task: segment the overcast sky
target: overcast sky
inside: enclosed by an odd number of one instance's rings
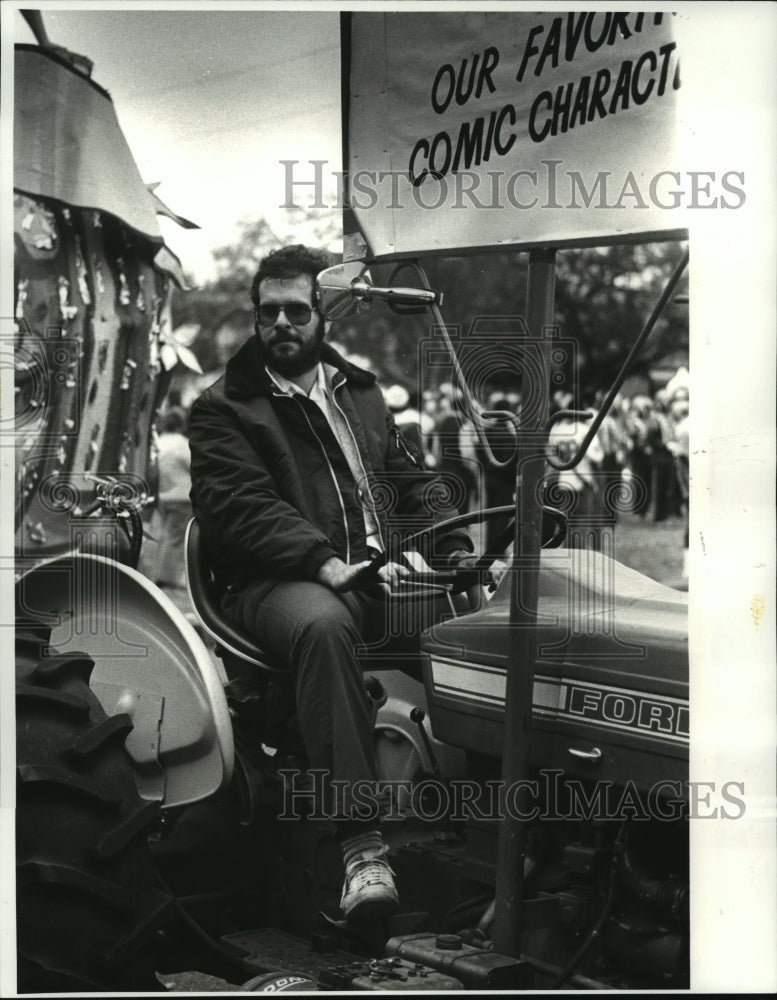
[[[88,10],[43,9],[44,24],[52,42],[87,56],[94,61],[93,79],[111,93],[120,123],[146,182],[161,182],[157,192],[174,210],[200,224],[202,232],[185,232],[172,224],[164,226],[165,236],[188,270],[201,280],[212,274],[210,249],[231,239],[237,219],[265,216],[278,227],[283,227],[284,171],[279,160],[300,160],[300,177],[312,176],[309,159],[327,160],[336,171],[341,165],[340,122],[339,18],[337,12],[104,10],[97,5]],[[16,14],[16,42],[34,41],[20,14]]]

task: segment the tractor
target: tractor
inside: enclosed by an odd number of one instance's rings
[[[253,991],[442,990],[688,988],[689,968],[687,596],[619,564],[612,554],[564,544],[580,521],[542,486],[548,465],[548,404],[555,250],[530,247],[527,307],[505,339],[525,372],[523,413],[484,411],[452,344],[440,309],[444,290],[432,288],[411,248],[401,262],[415,277],[412,286],[374,283],[369,265],[384,258],[350,216],[344,262],[318,276],[318,307],[335,321],[382,300],[398,310],[427,310],[451,358],[459,391],[490,460],[515,469],[515,504],[462,514],[459,523],[504,522],[497,544],[468,569],[446,572],[434,563],[434,541],[446,522],[412,539],[427,554],[414,582],[447,594],[451,615],[423,635],[419,662],[365,657],[365,684],[374,704],[383,827],[400,888],[401,908],[393,917],[352,927],[337,914],[342,868],[330,822],[317,814],[287,670],[220,614],[220,593],[195,521],[186,541],[188,591],[198,627],[137,569],[143,537],[143,510],[154,494],[155,425],[170,371],[169,290],[181,271],[158,235],[155,199],[142,184],[105,92],[91,80],[88,62],[49,45],[43,33],[40,45],[17,48],[16,250],[17,552],[16,614],[18,983],[20,992],[160,991],[160,973],[197,969]],[[72,131],[90,121],[78,163],[40,165],[41,151],[55,148],[61,120],[46,111],[54,92],[67,98]],[[683,254],[569,467],[580,460],[687,264]],[[481,576],[499,556],[508,567],[492,595],[485,595]]]

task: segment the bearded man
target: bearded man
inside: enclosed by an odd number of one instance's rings
[[[192,502],[216,574],[227,588],[222,608],[226,616],[253,636],[261,647],[288,664],[294,679],[299,726],[311,768],[323,769],[336,782],[354,783],[374,780],[373,709],[356,651],[383,621],[384,607],[357,587],[373,557],[386,552],[391,529],[386,511],[372,501],[370,488],[376,479],[392,483],[396,515],[431,521],[428,499],[431,475],[395,426],[373,374],[346,362],[324,339],[330,325],[316,308],[315,278],[330,262],[323,252],[298,245],[276,250],[263,260],[250,288],[256,317],[255,333],[229,361],[224,375],[193,404],[190,423]],[[346,872],[341,905],[345,917],[375,916],[397,905],[397,894],[378,823],[347,812],[338,826]],[[452,565],[473,550],[467,532],[453,531],[437,546],[437,554],[448,557]],[[400,590],[409,571],[406,565],[391,561],[379,571],[384,586]],[[441,509],[434,519],[456,515],[455,509]]]

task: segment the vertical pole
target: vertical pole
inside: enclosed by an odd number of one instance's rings
[[[511,597],[509,627],[509,650],[504,713],[502,778],[503,790],[518,789],[500,800],[509,806],[500,820],[497,861],[495,921],[493,935],[495,951],[519,958],[521,954],[523,879],[527,821],[521,819],[536,802],[531,801],[526,784],[531,778],[531,724],[534,665],[536,654],[536,623],[541,544],[542,512],[537,490],[545,471],[544,448],[549,396],[549,346],[543,330],[554,322],[555,249],[531,251],[529,261],[526,319],[529,330],[527,349],[541,362],[533,369],[538,372],[537,385],[528,382],[528,368],[524,366],[523,413],[530,409],[535,415],[532,426],[520,428],[518,441],[516,475],[516,517],[511,580]]]

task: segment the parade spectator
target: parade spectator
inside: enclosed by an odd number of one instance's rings
[[[452,477],[458,485],[462,498],[460,504],[461,512],[468,512],[477,483],[476,470],[471,460],[464,457],[461,451],[461,426],[466,417],[463,407],[460,394],[447,394],[441,385],[441,392],[435,442],[436,469],[439,473]]]
[[[187,524],[192,515],[189,493],[191,488],[190,469],[190,451],[186,433],[187,419],[186,412],[180,406],[172,406],[161,417],[158,444],[159,491],[157,511],[152,519],[151,534],[158,542],[157,556],[152,574],[154,580],[159,587],[185,588],[184,555],[184,543]]]
[[[683,513],[687,513],[687,505],[689,494],[689,435],[688,431],[689,413],[689,406],[688,399],[684,397],[676,399],[671,403],[670,414],[672,421],[672,440],[668,443],[675,462],[675,472],[682,503]]]
[[[598,516],[601,502],[598,474],[603,457],[603,451],[597,435],[592,440],[577,464],[572,469],[556,470],[550,478],[556,487],[571,492],[567,541],[569,548],[599,549],[601,520]],[[551,429],[548,442],[549,451],[561,462],[568,462],[576,452],[587,434],[589,423],[579,422],[570,416],[556,422]]]
[[[628,449],[628,437],[621,417],[622,411],[622,399],[616,397],[609,412],[605,416],[596,435],[602,456],[600,465],[602,502],[609,516],[617,520],[617,504],[613,503],[613,492],[620,483]],[[606,393],[601,389],[596,395],[594,409],[595,413],[599,412]]]
[[[674,470],[674,461],[668,444],[672,437],[672,430],[667,408],[667,393],[663,390],[659,390],[655,393],[652,410],[647,421],[647,437],[650,465],[650,473],[651,517],[654,522],[662,522],[671,514],[678,513],[676,481]]]
[[[427,468],[436,468],[437,459],[434,453],[435,445],[435,436],[438,408],[438,398],[436,394],[428,390],[423,393],[422,411],[420,415],[420,422],[424,460]]]
[[[652,410],[652,401],[648,396],[638,395],[633,398],[627,415],[626,424],[629,444],[628,467],[630,475],[637,483],[636,495],[639,499],[634,511],[644,518],[650,510],[652,470],[651,465],[651,448],[649,440],[649,423]]]
[[[490,508],[512,504],[515,491],[516,475],[515,461],[509,461],[516,453],[516,439],[513,431],[502,422],[498,422],[486,431],[489,447],[495,458],[500,462],[507,462],[507,465],[495,465],[489,458],[482,444],[477,441],[477,452],[482,468],[483,492],[482,506]],[[494,553],[497,548],[497,540],[504,532],[511,517],[491,518],[486,525],[485,551]],[[501,411],[516,412],[520,406],[520,395],[514,394],[512,403],[506,394],[495,392],[488,397],[486,409],[490,411]]]
[[[689,405],[687,389],[683,388],[678,390],[670,406],[670,416],[673,426],[673,435],[669,447],[675,461],[675,471],[680,498],[682,514],[686,523],[684,538],[682,578],[687,587],[688,569],[689,529],[688,521],[689,513],[688,505],[689,500]]]

